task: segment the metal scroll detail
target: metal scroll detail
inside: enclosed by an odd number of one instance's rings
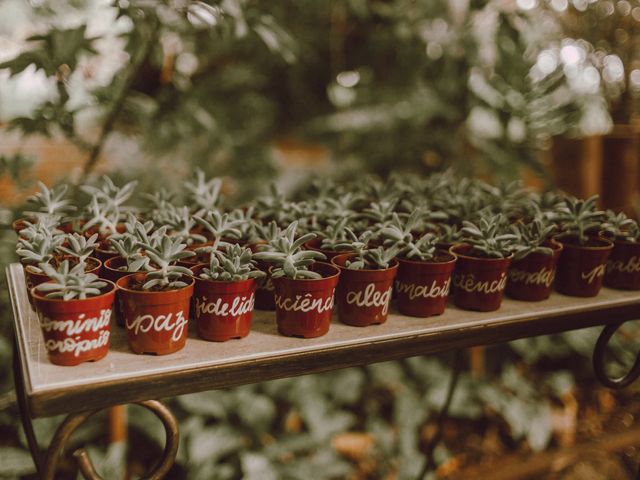
[[[640,352],[636,356],[635,363],[631,368],[624,376],[617,378],[611,378],[606,371],[605,353],[609,342],[614,333],[619,329],[623,322],[619,323],[606,325],[602,331],[596,343],[593,354],[593,367],[597,378],[603,385],[609,388],[619,390],[627,387],[640,377]]]
[[[158,401],[149,400],[136,403],[155,413],[160,419],[165,427],[166,441],[162,458],[149,474],[143,477],[144,480],[161,480],[169,471],[174,463],[178,449],[179,441],[178,423],[168,408]],[[100,410],[94,410],[69,415],[58,428],[52,440],[43,464],[41,478],[45,480],[54,480],[56,469],[61,456],[69,439],[75,430],[90,417]],[[81,448],[74,452],[80,469],[85,479],[90,480],[102,480],[95,470],[85,449]]]

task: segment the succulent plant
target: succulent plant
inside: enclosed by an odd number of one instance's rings
[[[326,256],[320,252],[308,250],[302,250],[303,245],[316,237],[316,233],[308,233],[296,239],[296,234],[298,222],[294,221],[284,230],[283,230],[264,247],[266,249],[255,254],[253,258],[273,264],[272,276],[275,278],[284,277],[295,279],[317,279],[322,277],[319,273],[309,270],[309,267],[317,260],[325,260]]]
[[[70,269],[69,260],[64,260],[57,269],[47,263],[40,263],[39,268],[52,280],[35,286],[36,291],[43,293],[48,298],[58,298],[66,301],[74,299],[84,299],[101,294],[101,289],[108,285],[106,282],[99,280],[97,275],[90,273],[86,273],[83,265],[79,264]]]
[[[565,197],[563,207],[559,208],[554,219],[560,224],[562,232],[575,236],[581,245],[585,244],[589,241],[588,232],[599,227],[604,217],[604,212],[597,209],[598,195],[595,195],[585,200],[582,200],[575,197]]]
[[[142,286],[142,290],[150,290],[155,288],[161,290],[175,289],[187,286],[187,283],[181,280],[184,275],[190,275],[191,271],[188,268],[173,264],[176,262],[195,255],[194,252],[184,250],[187,245],[178,238],[172,238],[164,235],[160,244],[157,246],[140,242],[139,245],[144,251],[151,261],[158,269],[149,272],[146,277],[146,281]]]
[[[246,242],[257,240],[258,236],[256,229],[256,224],[253,219],[255,210],[254,206],[251,206],[245,209],[241,208],[237,208],[229,212],[229,217],[232,222],[237,222],[236,227],[240,232],[239,240]]]
[[[378,248],[364,250],[361,255],[356,254],[355,259],[347,261],[346,266],[352,270],[358,270],[368,268],[372,268],[384,269],[388,268],[393,260],[397,257],[400,252],[400,248],[395,245],[388,247],[379,246]]]
[[[424,225],[424,211],[420,209],[414,209],[410,215],[401,215],[393,213],[391,222],[386,226],[381,229],[380,234],[386,244],[394,243],[402,246],[412,241],[414,233],[423,229]]]
[[[322,235],[320,248],[328,250],[336,250],[338,245],[344,243],[347,239],[347,232],[346,230],[349,217],[345,216],[334,220],[330,220]]]
[[[24,237],[20,238],[17,243],[16,252],[22,264],[30,265],[33,270],[37,272],[41,272],[40,264],[51,263],[57,250],[64,241],[64,235],[60,234],[37,225],[29,229],[28,238]]]
[[[440,224],[439,227],[438,242],[445,244],[454,244],[460,242],[462,237],[462,233],[460,229],[457,225],[445,224]]]
[[[199,277],[204,279],[231,282],[243,281],[252,278],[258,278],[266,276],[266,273],[257,269],[251,250],[237,245],[233,245],[223,251],[215,251],[211,256],[210,261],[208,266],[202,269]]]
[[[463,222],[462,234],[465,242],[471,245],[474,254],[489,258],[503,258],[509,255],[517,244],[518,236],[509,230],[508,222],[503,214],[492,216],[486,215],[480,218],[480,222],[476,223],[468,221]]]
[[[196,251],[214,252],[221,247],[228,247],[230,244],[222,239],[224,238],[239,239],[242,233],[238,227],[242,220],[233,220],[228,213],[221,214],[218,210],[208,211],[206,218],[194,216],[195,221],[208,231],[213,237],[213,245],[200,248]]]
[[[123,187],[119,187],[106,175],[101,176],[101,182],[98,186],[88,185],[84,185],[80,187],[82,191],[94,198],[108,210],[119,210],[123,205],[133,194],[137,185],[138,181],[133,181],[126,183]]]
[[[222,178],[212,178],[207,180],[204,172],[199,167],[196,171],[195,179],[184,182],[184,187],[187,191],[188,195],[188,203],[196,207],[195,211],[195,215],[202,216],[208,211],[216,209],[219,202],[220,193],[222,185]]]
[[[629,217],[623,212],[616,213],[611,210],[607,210],[605,222],[601,226],[604,231],[612,235],[617,240],[619,240],[636,243],[640,240],[640,229],[637,222]]]
[[[61,235],[64,233],[57,228],[60,224],[60,217],[53,215],[43,214],[37,216],[34,221],[25,220],[23,223],[23,227],[19,233],[20,237],[28,239],[37,234],[45,230],[54,235]]]
[[[426,233],[416,240],[412,240],[406,243],[399,252],[399,255],[411,260],[426,261],[424,262],[432,261],[436,256],[438,247],[437,246],[440,240],[438,236],[432,233]]]
[[[164,223],[168,228],[169,233],[171,236],[178,237],[189,245],[201,243],[205,243],[207,240],[205,236],[198,233],[192,232],[197,223],[195,219],[191,214],[188,207],[181,207],[181,208],[171,205],[166,211],[166,218]]]
[[[64,235],[64,240],[68,245],[60,245],[57,250],[61,253],[65,254],[73,258],[77,259],[77,263],[85,266],[87,258],[91,256],[94,251],[99,245],[97,241],[98,237],[97,233],[88,238],[82,235],[75,233]]]
[[[43,183],[38,181],[39,191],[30,196],[26,201],[37,209],[36,210],[23,212],[26,214],[34,216],[47,215],[51,215],[60,216],[70,212],[76,210],[75,206],[71,205],[71,200],[64,198],[67,192],[68,187],[65,183],[50,189]]]
[[[391,222],[397,202],[394,200],[385,200],[378,202],[373,202],[360,213],[359,217],[366,219],[379,226],[384,226]]]
[[[117,232],[117,226],[119,218],[119,211],[111,209],[107,206],[100,203],[97,197],[93,197],[89,206],[87,214],[89,215],[89,219],[83,224],[82,229],[83,232],[89,231],[97,228],[100,234],[107,235]]]
[[[517,243],[514,248],[514,259],[518,260],[523,258],[532,253],[541,253],[547,255],[553,255],[553,249],[544,245],[550,238],[556,229],[556,225],[551,223],[544,217],[538,217],[527,223],[521,223],[512,226],[512,231],[518,238]]]

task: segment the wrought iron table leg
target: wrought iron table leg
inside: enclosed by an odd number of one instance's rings
[[[150,410],[158,416],[163,423],[166,434],[166,442],[162,458],[147,475],[142,478],[145,480],[161,480],[169,471],[173,465],[178,450],[179,440],[178,424],[175,418],[168,408],[158,401],[150,400],[135,403]],[[55,474],[59,460],[69,439],[75,430],[90,417],[101,410],[92,410],[69,415],[58,428],[47,452],[42,475],[42,480],[54,480]],[[90,480],[101,480],[94,467],[86,451],[81,448],[74,452],[80,469],[85,479]]]
[[[23,377],[16,343],[14,337],[13,364],[13,370],[17,401],[21,420],[31,455],[33,459],[38,477],[44,480],[54,480],[58,463],[73,432],[90,417],[101,410],[85,411],[69,415],[58,428],[46,453],[41,451],[36,438],[26,396],[24,377]],[[179,444],[179,433],[177,420],[166,406],[156,400],[148,400],[135,403],[150,410],[159,417],[165,428],[166,438],[164,451],[161,458],[143,480],[160,480],[165,477],[175,462]],[[86,480],[101,480],[94,467],[86,451],[81,447],[74,452],[79,468]]]
[[[457,386],[463,363],[463,350],[456,350],[455,354],[453,367],[445,400],[439,412],[436,426],[436,430],[427,447],[426,455],[427,461],[417,479],[422,479],[430,472],[437,467],[434,456],[435,449],[442,439],[442,435],[445,421]]]
[[[24,378],[20,363],[17,344],[14,336],[13,347],[13,369],[14,383],[16,394],[18,408],[21,422],[27,441],[30,452],[36,468],[36,472],[40,478],[42,474],[43,458],[42,453],[36,439],[30,414],[26,395]]]
[[[612,378],[607,374],[606,369],[605,353],[609,342],[611,338],[620,327],[622,323],[608,325],[604,327],[596,343],[593,354],[593,366],[595,374],[599,381],[605,386],[612,389],[623,389],[632,384],[640,375],[640,351],[637,355],[634,364],[631,368],[624,376],[617,378]]]

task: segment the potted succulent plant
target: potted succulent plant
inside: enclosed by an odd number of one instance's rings
[[[477,224],[469,221],[463,221],[462,233],[465,243],[453,246],[450,251],[458,257],[454,277],[455,292],[454,299],[456,306],[467,310],[488,311],[496,310],[500,307],[507,281],[507,272],[513,256],[512,251],[516,244],[517,236],[510,231],[506,217],[502,214],[494,215],[484,214]]]
[[[416,240],[412,232],[417,217],[421,216],[421,210],[415,209],[404,223],[396,215],[391,225],[383,229],[381,233],[387,243],[395,243],[400,249],[398,256],[399,265],[395,285],[398,311],[405,315],[420,317],[442,314],[445,309],[450,290],[451,278],[456,261],[456,257],[450,253],[438,249],[439,238],[434,233],[426,233]]]
[[[39,317],[45,345],[50,362],[59,365],[72,366],[83,362],[99,360],[107,354],[110,341],[111,315],[115,292],[115,286],[112,282],[99,280],[97,275],[85,272],[83,265],[79,264],[71,268],[68,260],[63,260],[57,269],[47,263],[40,264],[40,268],[51,280],[32,288],[31,292]]]
[[[398,268],[398,262],[395,258],[400,251],[397,245],[380,246],[376,248],[369,248],[369,242],[373,234],[371,230],[365,232],[358,237],[348,228],[349,240],[337,247],[354,252],[338,255],[332,259],[332,263],[341,269],[341,277],[336,294],[338,307],[338,316],[341,322],[354,326],[365,326],[384,323],[387,319],[393,288],[393,284]]]
[[[267,245],[268,251],[261,251],[255,254],[254,258],[268,262],[272,265],[270,273],[274,289],[274,298],[278,330],[282,335],[309,338],[322,336],[329,331],[334,301],[334,293],[340,272],[337,267],[317,260],[325,260],[323,253],[302,249],[303,244],[316,237],[314,233],[308,233],[296,238],[297,221],[294,221]]]
[[[346,229],[349,218],[345,216],[334,220],[328,220],[327,225],[322,233],[318,232],[318,237],[311,240],[304,245],[306,249],[320,252],[324,254],[327,260],[330,260],[337,255],[341,253],[346,253],[344,249],[340,250],[338,246],[343,245],[347,240],[347,234]]]
[[[54,222],[57,228],[61,217],[77,209],[72,204],[70,200],[65,198],[68,188],[67,184],[62,184],[54,188],[50,189],[43,183],[38,181],[39,191],[28,197],[27,202],[34,210],[24,212],[24,217],[15,220],[12,224],[14,231],[19,234],[27,225],[25,222],[33,223],[33,221],[41,218],[47,218]]]
[[[513,231],[518,237],[518,243],[515,248],[512,262],[509,269],[506,289],[506,293],[509,297],[520,300],[533,301],[540,301],[548,298],[552,290],[555,277],[556,268],[563,246],[551,238],[556,228],[546,217],[540,215],[528,223],[523,223],[513,226]]]
[[[601,288],[608,258],[613,248],[613,243],[607,239],[597,236],[605,213],[596,209],[598,196],[593,196],[586,200],[580,200],[574,197],[565,198],[563,207],[556,213],[556,219],[560,224],[562,233],[554,238],[563,245],[563,250],[559,258],[556,276],[556,289],[560,292],[572,296],[589,297],[597,295]]]
[[[175,238],[164,236],[159,247],[148,243],[139,243],[146,255],[158,269],[150,272],[140,272],[120,278],[116,283],[119,289],[119,300],[131,350],[136,353],[150,353],[160,355],[172,353],[183,348],[186,342],[190,302],[193,292],[194,281],[188,268],[174,264],[180,260],[194,254],[185,250],[186,244]]]
[[[640,229],[637,222],[629,218],[622,212],[617,214],[608,210],[606,220],[602,225],[603,232],[613,240],[614,246],[607,263],[604,284],[612,288],[630,290],[640,290]]]
[[[255,300],[256,279],[266,276],[264,272],[257,269],[250,249],[235,244],[222,251],[215,251],[212,255],[209,263],[195,266],[191,268],[195,279],[194,302],[194,310],[198,332],[201,338],[212,341],[224,341],[234,338],[242,338],[248,335],[250,330]]]

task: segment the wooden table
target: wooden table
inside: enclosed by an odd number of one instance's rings
[[[522,302],[506,299],[499,311],[485,313],[464,311],[450,305],[444,315],[426,318],[405,317],[392,311],[386,324],[362,328],[348,326],[334,321],[328,334],[316,339],[302,339],[285,337],[277,334],[273,312],[255,311],[253,329],[247,338],[220,343],[209,342],[198,339],[194,331],[190,331],[186,347],[179,352],[165,356],[136,355],[129,350],[124,329],[113,326],[110,354],[102,360],[73,367],[55,366],[48,361],[37,316],[28,303],[23,273],[20,264],[12,264],[8,269],[9,289],[14,312],[16,339],[29,410],[32,417],[48,416],[88,409],[98,409],[113,405],[257,382],[479,345],[484,345],[597,325],[612,324],[640,317],[640,293],[605,289],[595,298],[574,298],[555,293],[548,300],[537,303]]]

